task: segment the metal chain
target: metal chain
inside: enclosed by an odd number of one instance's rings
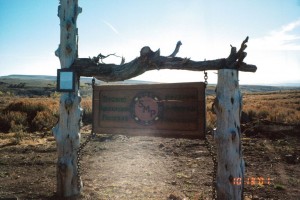
[[[204,71],[204,82],[206,86],[208,84],[208,80],[207,82],[208,79],[208,76],[206,71]]]
[[[93,125],[92,123],[92,128],[91,133],[87,138],[80,146],[77,151],[77,185],[79,192],[81,188],[81,182],[80,177],[81,173],[80,169],[81,171],[81,164],[80,164],[82,157],[83,154],[82,151],[87,144],[93,139],[94,139],[94,138],[96,134],[95,135]],[[95,78],[93,78],[92,81],[92,88],[94,89],[95,82]]]
[[[213,163],[213,167],[212,182],[212,199],[215,200],[217,199],[216,184],[217,166],[218,165],[217,160],[217,156],[214,150],[214,146],[209,141],[208,136],[207,138],[209,132],[211,131],[207,131],[206,135],[205,136],[205,140],[204,142],[207,149],[212,159]],[[208,75],[206,71],[204,71],[204,78],[205,88],[208,84]],[[213,134],[212,135],[213,137]]]
[[[206,133],[205,139],[205,143],[204,141],[206,147],[209,152],[213,162],[213,166],[212,183],[212,199],[215,200],[217,199],[216,184],[217,165],[218,165],[217,161],[217,157],[215,152],[214,150],[214,146],[210,143],[208,139],[208,138]],[[208,131],[207,133],[209,133]]]

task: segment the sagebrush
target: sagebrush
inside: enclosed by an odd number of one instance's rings
[[[5,97],[1,97],[0,118],[0,132],[15,132],[22,131],[26,132],[43,131],[48,131],[52,129],[58,121],[59,113],[59,98],[21,98],[15,99],[7,96]],[[246,114],[250,121],[264,119],[275,122],[294,124],[300,124],[300,91],[283,91],[285,92],[261,93],[249,93],[243,95],[243,112]],[[84,124],[88,124],[92,123],[92,100],[90,96],[82,99],[81,106],[83,109],[83,118],[82,120]],[[213,95],[209,95],[206,102],[207,112],[206,116],[207,126],[210,130],[216,126],[216,117],[212,108],[213,99],[215,98]]]

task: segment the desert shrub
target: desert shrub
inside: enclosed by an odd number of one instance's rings
[[[23,112],[13,111],[11,111],[4,114],[0,115],[0,131],[3,132],[10,132],[21,131],[26,131],[28,127],[27,118],[27,114]]]
[[[274,121],[279,122],[285,122],[286,116],[284,113],[278,113],[276,116],[275,114]]]
[[[14,97],[14,93],[11,91],[5,91],[7,92],[3,92],[3,96]]]
[[[24,99],[15,101],[9,104],[2,112],[2,117],[0,118],[1,122],[1,131],[6,132],[11,131],[12,126],[14,131],[23,127],[22,130],[31,132],[36,131],[42,131],[51,129],[57,121],[58,117],[58,102],[54,100],[50,100],[45,98],[46,99]],[[19,113],[23,113],[21,118]],[[14,123],[10,122],[14,121]]]
[[[1,117],[0,115],[0,131],[5,133],[9,132],[10,128],[10,121],[6,119],[6,117],[2,115]]]
[[[37,113],[35,117],[32,121],[31,126],[32,130],[50,130],[55,125],[57,121],[57,117],[55,117],[48,109],[47,111],[43,111],[37,112]]]
[[[82,121],[84,124],[91,124],[92,122],[93,117],[92,114],[92,99],[90,98],[86,98],[88,99],[84,99],[81,103],[81,107],[83,108],[83,112]]]
[[[15,132],[16,133],[25,131],[27,128],[28,127],[24,127],[23,124],[19,124],[14,121],[11,121],[10,125],[10,129],[9,132]]]
[[[16,84],[11,84],[7,87],[10,88],[24,88],[26,84],[27,83],[21,83],[23,82]]]
[[[51,93],[50,96],[50,97],[54,99],[59,98],[61,94],[58,92],[55,91]]]
[[[19,101],[13,102],[8,105],[4,110],[4,112],[17,111],[26,113],[29,121],[32,121],[36,115],[38,113],[36,112],[44,111],[47,109],[47,105],[39,102],[37,103],[33,101],[25,100],[21,100]]]
[[[269,113],[269,112],[265,110],[262,110],[258,112],[257,117],[260,119],[266,119],[268,117]]]
[[[24,136],[24,132],[22,131],[17,131],[19,132],[15,132],[13,136],[13,139],[12,137],[10,142],[12,142],[10,143],[17,145],[18,143],[19,145],[22,140],[23,140]]]
[[[207,111],[206,116],[206,126],[208,130],[213,130],[216,126],[216,116],[213,112],[209,111]]]
[[[256,111],[255,111],[251,109],[247,111],[248,117],[249,115],[250,120],[254,120],[255,119],[257,115]]]

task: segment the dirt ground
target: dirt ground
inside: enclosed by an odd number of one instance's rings
[[[203,140],[196,140],[150,137],[135,137],[104,135],[97,135],[95,139],[88,144],[84,150],[82,165],[82,177],[84,185],[84,193],[77,199],[134,199],[138,200],[149,199],[160,199],[164,200],[171,199],[188,199],[192,200],[205,199],[211,199],[212,189],[212,176],[213,162]],[[292,200],[300,199],[300,172],[299,163],[300,147],[299,126],[275,125],[265,124],[247,126],[242,142],[244,158],[246,163],[246,179],[244,193],[245,199],[288,199]],[[43,134],[27,134],[19,144],[14,141],[15,135],[11,134],[0,134],[0,199],[58,199],[55,195],[56,175],[56,152],[55,141],[51,135],[43,137]],[[89,127],[84,127],[82,136],[86,138],[89,132]]]

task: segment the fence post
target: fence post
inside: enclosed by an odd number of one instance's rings
[[[241,138],[240,119],[242,104],[242,96],[239,89],[238,76],[238,70],[230,69],[220,69],[218,72],[218,81],[216,91],[216,98],[214,102],[214,108],[217,115],[217,129],[215,134],[215,138],[217,149],[217,159],[218,163],[217,178],[217,195],[218,199],[227,200],[231,199],[238,200],[242,199],[244,175],[244,162],[242,156]],[[240,180],[237,185],[236,179]]]
[[[79,78],[76,74],[75,79],[75,92],[65,92],[61,93],[60,102],[59,121],[53,129],[53,133],[56,140],[58,157],[57,164],[57,196],[66,197],[77,195],[80,193],[80,188],[77,186],[82,184],[80,179],[77,175],[77,150],[80,144],[80,126],[82,111],[80,104],[81,98],[79,92]],[[78,14],[81,13],[81,9],[78,5],[78,0],[60,0],[60,4],[58,7],[58,16],[60,19],[60,43],[59,48],[55,51],[55,55],[60,58],[61,68],[69,68],[74,61],[74,59],[78,57],[77,42],[77,29],[76,22]]]

